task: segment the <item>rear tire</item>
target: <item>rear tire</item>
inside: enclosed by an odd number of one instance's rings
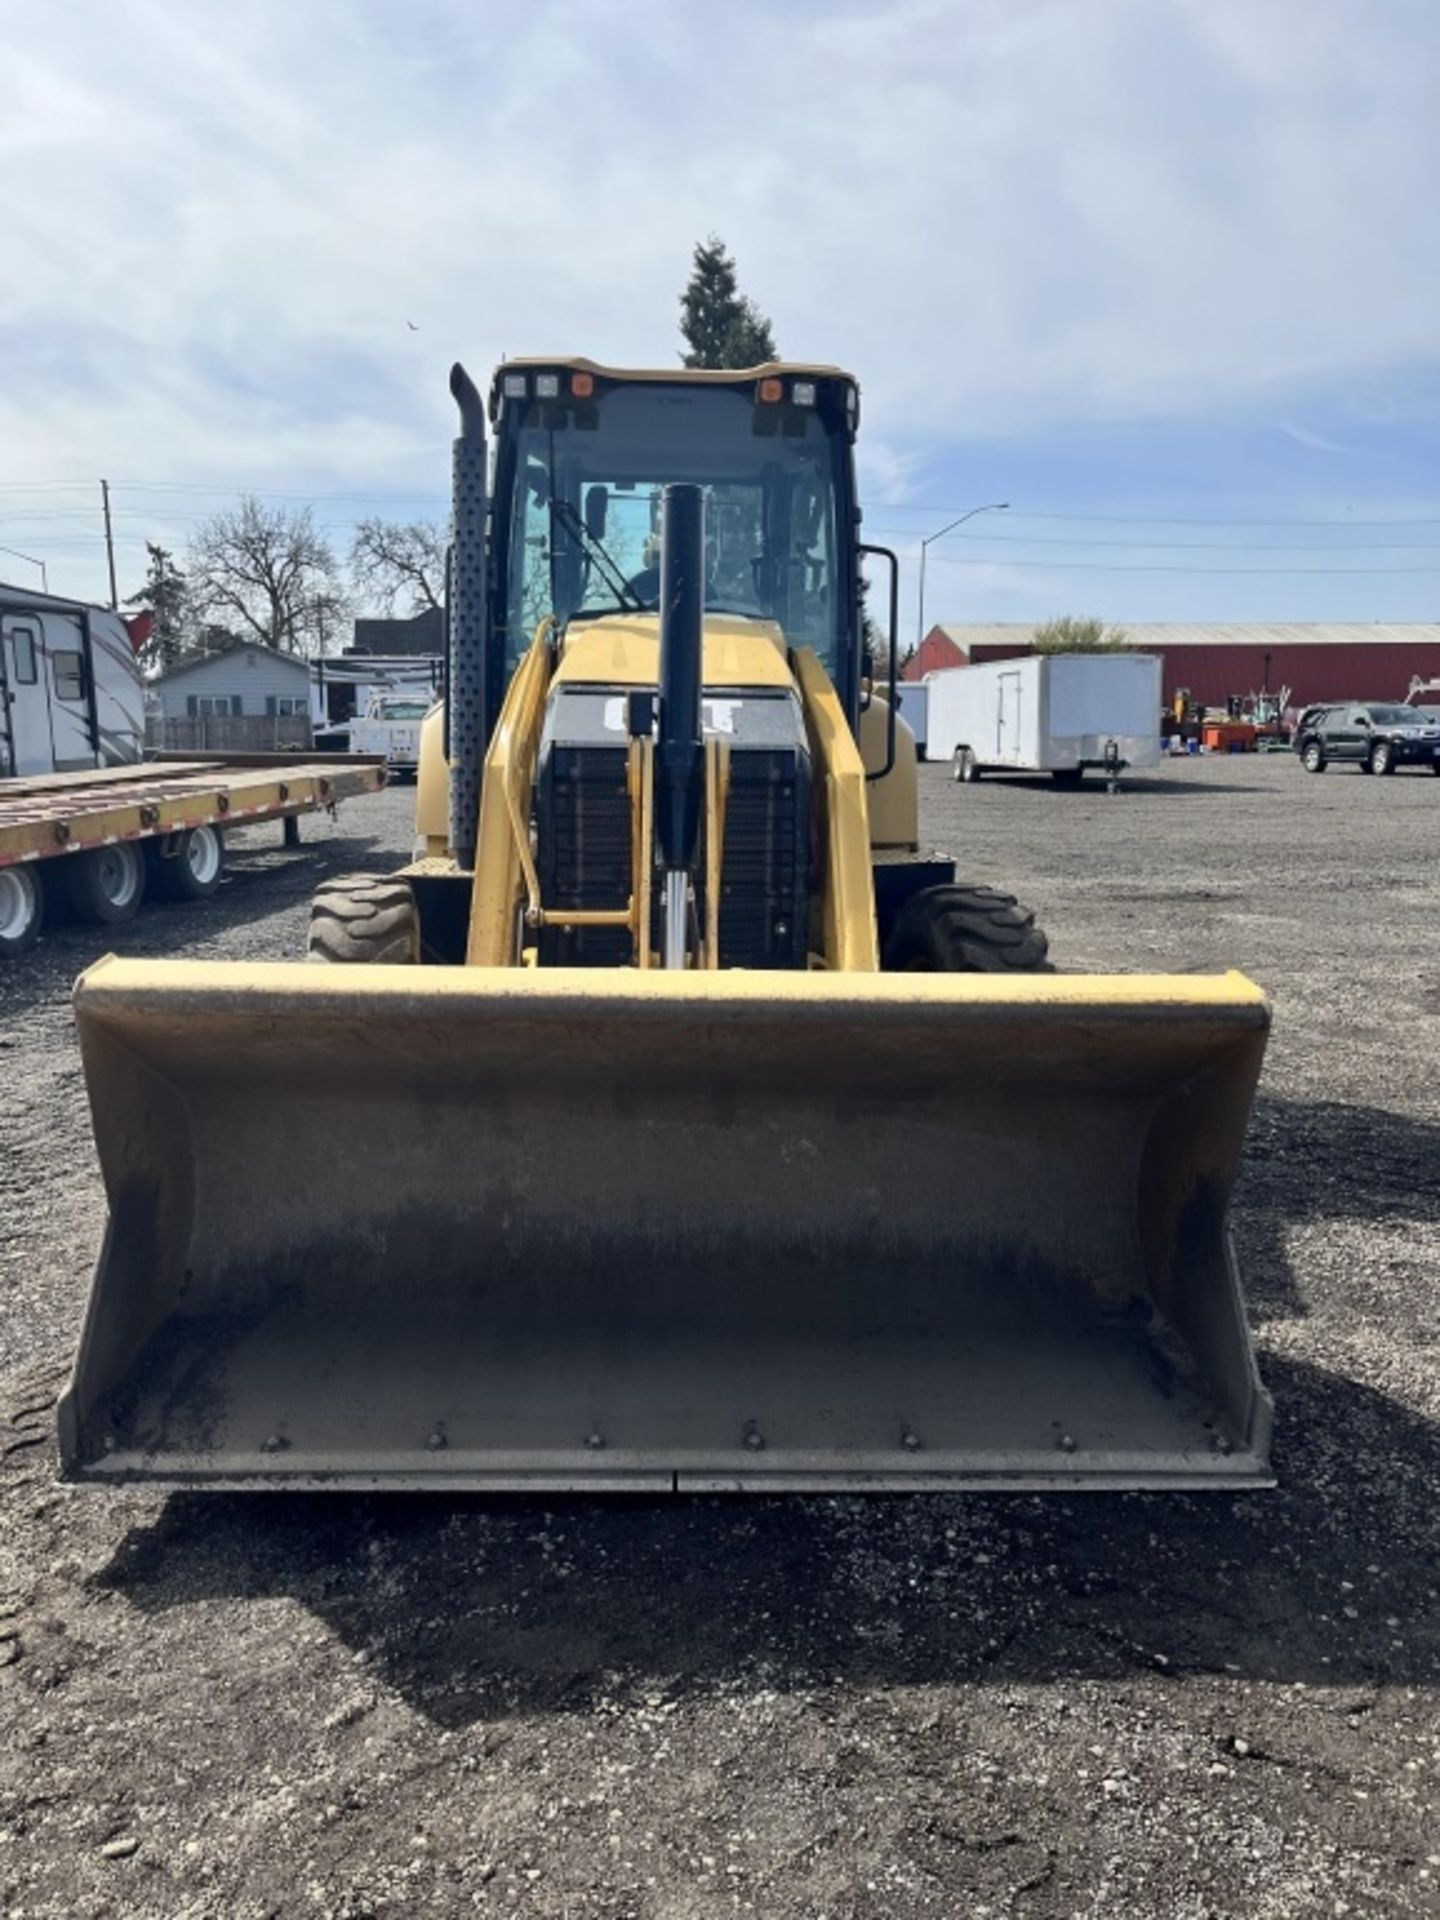
[[[1304,748],[1301,755],[1302,765],[1309,774],[1319,774],[1325,770],[1326,762],[1323,749],[1318,741],[1311,740]]]
[[[887,971],[980,972],[1050,972],[1047,937],[1035,923],[1035,915],[1009,894],[984,885],[950,885],[928,888],[912,896],[898,916],[885,950],[883,965]]]
[[[960,747],[955,750],[953,758],[953,778],[960,783],[973,783],[979,780],[981,771],[978,761],[972,751],[967,747]]]
[[[0,959],[18,956],[36,943],[43,923],[44,907],[43,890],[32,866],[17,864],[0,869]]]
[[[178,846],[172,854],[162,855],[158,842],[152,842],[152,871],[159,891],[169,900],[181,903],[211,897],[219,889],[224,867],[224,846],[218,829],[210,825],[201,825],[181,833]]]
[[[408,882],[383,876],[349,875],[330,880],[317,891],[312,906],[306,959],[327,964],[416,964],[419,959],[419,922],[414,896]]]
[[[146,863],[139,842],[121,841],[109,846],[91,849],[69,856],[60,863],[59,875],[72,909],[82,919],[97,925],[112,926],[129,921],[138,911],[145,893]]]

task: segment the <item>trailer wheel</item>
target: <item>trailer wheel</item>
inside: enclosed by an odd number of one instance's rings
[[[210,825],[201,825],[181,832],[178,845],[172,853],[162,853],[159,841],[150,841],[152,871],[160,891],[170,900],[185,902],[211,897],[220,886],[224,865],[224,844],[218,829]]]
[[[981,772],[980,766],[973,752],[967,747],[957,747],[953,757],[953,778],[960,783],[973,783],[979,780]]]
[[[130,920],[138,910],[145,893],[146,863],[138,842],[124,841],[108,846],[87,850],[69,857],[60,863],[59,873],[72,908],[80,918],[99,925],[115,925]]]
[[[329,880],[317,891],[312,906],[306,959],[325,964],[411,964],[419,960],[419,921],[413,893],[407,881],[376,875],[348,875]]]
[[[1065,788],[1076,788],[1082,785],[1085,771],[1083,767],[1064,769],[1052,769],[1052,780],[1057,786]]]
[[[24,952],[36,942],[43,922],[43,891],[32,867],[16,864],[0,870],[0,958],[8,958]]]
[[[1035,923],[1035,914],[1009,894],[987,886],[948,885],[926,889],[914,894],[899,914],[884,953],[883,966],[890,971],[980,972],[1050,972],[1047,937]]]

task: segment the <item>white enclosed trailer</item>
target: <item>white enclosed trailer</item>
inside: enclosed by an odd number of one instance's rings
[[[1162,662],[1156,655],[1117,653],[1036,655],[939,671],[926,677],[930,692],[927,712],[928,758],[951,761],[957,780],[971,781],[988,772],[1050,773],[1060,783],[1077,784],[1088,767],[1110,771],[1157,766],[1161,754]]]
[[[117,613],[0,584],[0,778],[31,777],[96,770],[140,761],[144,739],[144,703],[140,668],[125,625]]]

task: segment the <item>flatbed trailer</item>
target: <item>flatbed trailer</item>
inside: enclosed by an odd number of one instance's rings
[[[136,913],[147,891],[175,900],[201,899],[216,891],[224,866],[223,830],[273,819],[283,821],[286,844],[298,844],[298,816],[383,787],[387,776],[383,755],[163,754],[130,766],[0,780],[0,959],[22,952],[39,936],[47,904],[59,904],[98,924],[118,924]]]

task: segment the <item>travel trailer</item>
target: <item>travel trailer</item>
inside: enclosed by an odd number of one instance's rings
[[[141,669],[126,627],[118,613],[0,583],[0,778],[74,772],[139,762],[145,737]]]

